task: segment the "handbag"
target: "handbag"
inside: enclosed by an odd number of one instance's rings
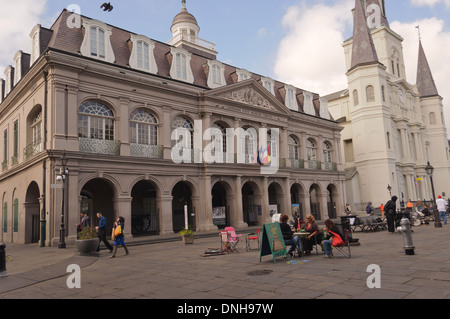
[[[337,234],[331,231],[329,231],[333,236],[332,242],[332,246],[337,247],[344,246],[345,244],[341,237]]]
[[[114,233],[115,237],[117,237],[121,235],[122,235],[122,228],[119,224],[118,226],[116,226]]]

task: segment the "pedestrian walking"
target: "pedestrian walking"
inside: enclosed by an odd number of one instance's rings
[[[439,218],[444,221],[444,224],[447,224],[447,212],[446,208],[447,202],[439,195],[437,200],[436,201],[437,208],[439,212]]]
[[[97,252],[100,251],[100,243],[103,242],[110,251],[111,254],[113,250],[113,248],[106,238],[107,222],[107,220],[100,211],[97,213],[97,217],[99,220],[99,225],[95,227],[98,233],[99,243],[98,242]]]
[[[394,233],[395,231],[395,227],[396,207],[396,202],[398,198],[397,196],[392,196],[391,200],[390,200],[386,203],[384,207],[385,215],[387,220],[388,230],[389,233]]]
[[[126,255],[130,254],[125,243],[124,230],[124,225],[125,221],[123,217],[120,216],[114,224],[113,231],[115,240],[114,242],[114,246],[112,254],[110,257],[114,259],[117,251],[117,249],[118,245],[122,245],[125,250]]]

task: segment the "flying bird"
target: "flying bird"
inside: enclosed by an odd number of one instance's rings
[[[110,3],[110,2],[106,3],[103,3],[101,6],[102,9],[103,7],[103,11],[106,11],[111,12],[113,9],[113,7]]]

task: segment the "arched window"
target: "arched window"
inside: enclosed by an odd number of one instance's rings
[[[32,120],[31,126],[32,132],[32,142],[33,144],[37,144],[41,143],[42,133],[42,128],[41,130],[42,124],[42,112],[41,110]]]
[[[190,134],[190,145],[188,139],[189,137],[183,138],[184,142],[183,147],[193,149],[193,136],[194,128],[192,122],[188,119],[180,116],[176,116],[178,117],[175,117],[172,123],[172,129],[175,130],[180,128],[185,129],[187,129]],[[181,136],[177,135],[180,137],[178,141],[172,141],[173,145],[174,145],[182,140]]]
[[[366,87],[366,96],[367,102],[374,102],[375,100],[375,94],[374,87],[370,85]]]
[[[223,154],[226,154],[227,152],[227,135],[225,126],[219,123],[214,123],[210,126],[214,129],[220,130],[221,134],[221,141],[219,142],[220,138],[213,135],[211,137],[211,141],[216,141],[216,145],[214,146],[216,147],[215,151],[223,152]],[[221,149],[217,148],[220,146],[217,143],[221,143],[222,145]]]
[[[256,158],[258,145],[257,132],[253,127],[245,127],[239,136],[240,142],[239,140],[240,147],[238,157],[238,163],[252,164],[256,162]]]
[[[323,149],[324,163],[332,163],[332,148],[330,143],[328,142],[324,142],[323,145]]]
[[[316,149],[316,144],[314,140],[313,139],[309,139],[308,138],[306,147],[307,151],[307,160],[310,161],[316,161],[317,156]]]
[[[355,89],[353,92],[353,98],[354,106],[358,106],[359,104],[359,100],[358,91]]]
[[[435,125],[437,121],[436,120],[436,114],[434,112],[430,112],[429,115],[429,121],[430,125]]]
[[[291,159],[298,160],[299,158],[299,144],[297,138],[293,136],[289,136],[288,139],[289,158]]]
[[[157,121],[155,117],[150,113],[145,110],[140,109],[133,111],[130,115],[130,141],[131,143],[147,145],[158,145],[158,132]]]
[[[93,101],[87,101],[82,104],[79,108],[79,116],[78,120],[79,132],[79,137],[83,138],[105,140],[114,140],[114,114],[111,109],[104,105],[100,103]]]

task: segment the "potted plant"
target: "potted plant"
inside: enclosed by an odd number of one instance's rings
[[[88,228],[83,229],[82,231],[78,233],[76,244],[77,249],[81,256],[82,255],[92,255],[97,250],[99,241],[97,233],[95,229],[95,228],[88,227]]]
[[[194,240],[194,231],[193,231],[191,226],[189,226],[188,229],[184,229],[179,232],[179,235],[181,235],[183,243],[186,245],[191,244],[193,244]]]

